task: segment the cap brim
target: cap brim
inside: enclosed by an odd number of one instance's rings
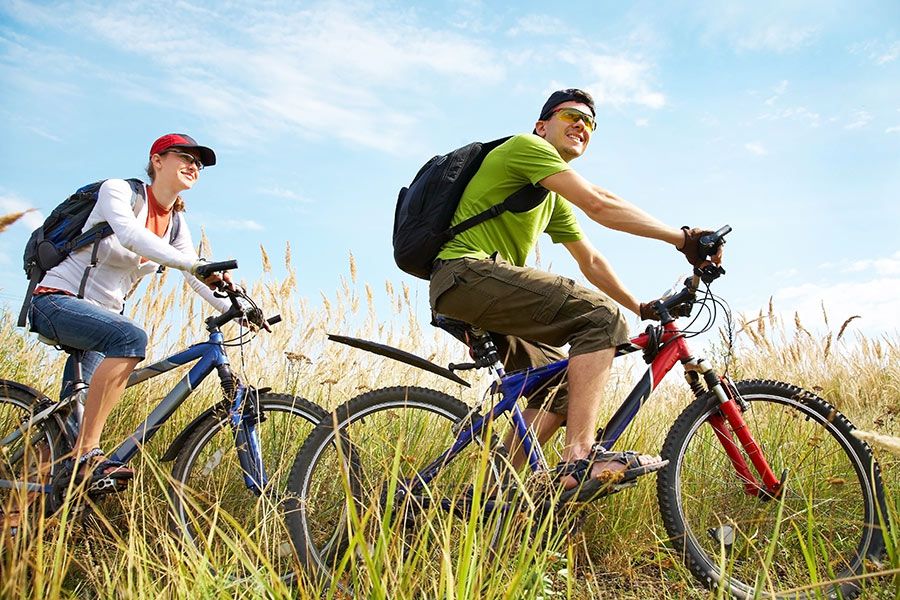
[[[199,154],[200,159],[205,168],[216,164],[216,156],[214,151],[208,147],[198,145],[178,144],[174,144],[173,147],[196,150]]]

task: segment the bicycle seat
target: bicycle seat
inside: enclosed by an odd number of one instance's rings
[[[454,337],[471,348],[471,342],[476,335],[471,324],[463,321],[439,314],[433,313],[432,316],[431,324],[448,332]]]
[[[52,339],[35,332],[33,332],[37,338],[39,342],[49,345],[53,347],[61,350],[69,354],[72,354],[79,351],[79,350],[71,347],[65,346],[59,343],[59,341]]]

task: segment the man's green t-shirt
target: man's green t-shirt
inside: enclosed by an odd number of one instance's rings
[[[442,248],[437,258],[448,259],[467,257],[486,258],[495,252],[514,265],[523,266],[542,232],[548,233],[554,243],[558,243],[581,240],[583,236],[570,204],[566,199],[550,191],[546,198],[538,207],[523,213],[505,212],[457,235]],[[532,134],[521,134],[513,137],[489,153],[478,171],[466,187],[452,222],[453,226],[499,203],[527,184],[535,185],[544,178],[570,168],[552,145],[539,136]]]

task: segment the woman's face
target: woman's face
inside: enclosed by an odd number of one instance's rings
[[[156,176],[153,183],[159,182],[164,185],[174,187],[176,192],[191,189],[198,178],[202,165],[197,151],[192,149],[171,148],[159,154],[154,156],[154,165],[156,169]]]

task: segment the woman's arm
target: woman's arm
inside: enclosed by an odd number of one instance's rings
[[[158,264],[189,272],[196,259],[171,246],[166,239],[161,239],[146,229],[145,224],[135,217],[131,202],[133,193],[130,185],[125,180],[109,179],[101,186],[93,214],[110,225],[120,244],[127,249]]]

